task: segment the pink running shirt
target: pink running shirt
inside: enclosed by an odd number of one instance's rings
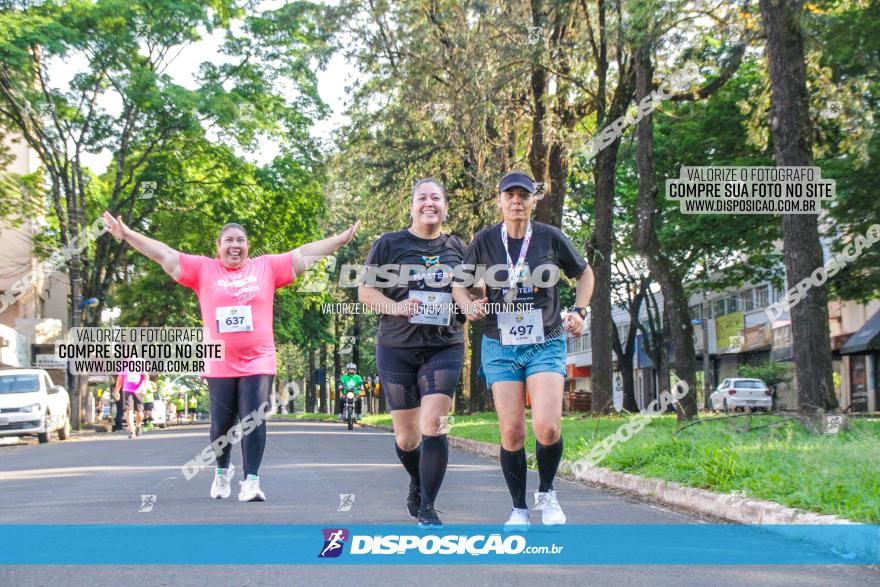
[[[203,322],[212,339],[225,341],[225,361],[206,361],[205,377],[238,377],[263,374],[276,375],[277,368],[273,329],[273,307],[275,290],[293,282],[292,253],[283,254],[258,256],[247,260],[243,265],[233,269],[225,267],[219,259],[179,253],[181,275],[177,282],[194,290],[199,300]],[[229,329],[229,316],[245,316],[250,307],[250,319],[242,325],[253,325],[250,331],[219,332],[220,327]]]
[[[124,392],[133,393],[138,391],[146,378],[146,374],[142,372],[131,372],[126,370],[120,374],[122,378],[123,386],[122,388]]]

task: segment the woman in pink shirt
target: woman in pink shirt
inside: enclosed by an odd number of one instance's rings
[[[142,426],[144,415],[144,403],[139,394],[144,391],[144,383],[147,379],[147,375],[142,372],[133,372],[126,370],[118,374],[115,390],[123,392],[123,404],[125,407],[126,416],[129,427],[129,438],[135,438],[142,435]],[[136,420],[135,413],[137,414]]]
[[[359,221],[345,232],[327,239],[304,245],[286,253],[248,258],[248,241],[244,227],[235,223],[226,224],[220,231],[217,242],[218,256],[214,259],[178,252],[162,243],[130,229],[121,220],[105,212],[104,219],[111,233],[157,263],[180,284],[192,288],[198,296],[203,321],[211,339],[225,342],[225,360],[208,361],[205,376],[208,382],[211,410],[211,442],[226,435],[237,421],[254,412],[265,414],[273,378],[276,372],[276,356],[272,324],[274,291],[290,283],[313,263],[350,242],[358,228]],[[265,501],[265,494],[260,490],[258,472],[266,441],[265,423],[259,418],[260,423],[252,432],[241,438],[244,474],[239,495],[239,501]],[[210,494],[212,498],[227,498],[230,494],[230,483],[234,476],[234,467],[230,462],[231,451],[228,445],[218,452],[214,444],[218,465]]]

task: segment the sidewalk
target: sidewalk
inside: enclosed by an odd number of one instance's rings
[[[588,486],[620,491],[641,498],[731,523],[749,525],[761,525],[772,531],[781,533],[791,538],[808,540],[835,551],[854,552],[859,555],[869,555],[874,553],[864,553],[864,543],[858,542],[853,544],[841,543],[844,533],[833,542],[817,542],[815,533],[810,531],[809,526],[857,524],[851,520],[831,515],[819,514],[785,506],[776,502],[749,498],[735,493],[723,494],[654,478],[647,478],[595,466],[579,467],[581,474],[576,476],[574,462],[563,460],[560,464],[558,476]],[[452,436],[448,436],[449,446],[478,456],[499,459],[500,445]],[[360,426],[392,432],[392,427],[359,423]],[[528,463],[533,464],[535,454],[527,453]]]

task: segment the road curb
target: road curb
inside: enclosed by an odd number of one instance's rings
[[[773,501],[748,498],[734,494],[724,494],[654,478],[647,478],[594,466],[578,467],[582,473],[576,477],[574,463],[570,461],[561,461],[558,476],[592,487],[599,486],[629,493],[646,499],[737,524],[765,526],[768,530],[795,539],[807,540],[822,547],[871,559],[876,556],[876,545],[867,545],[854,533],[840,532],[833,541],[820,539],[810,530],[810,526],[821,525],[845,525],[858,523],[835,515],[820,514],[786,506]],[[460,437],[448,436],[449,446],[480,456],[499,459],[499,445]],[[363,424],[363,426],[393,431],[392,427]]]

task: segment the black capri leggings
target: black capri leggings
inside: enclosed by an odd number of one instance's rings
[[[210,401],[211,423],[210,435],[212,443],[233,428],[237,422],[256,410],[268,399],[274,375],[254,375],[253,376],[222,378],[207,378]],[[250,434],[241,436],[244,475],[257,475],[266,444],[266,423],[260,419],[258,424]],[[217,452],[215,447],[217,466],[221,468],[228,468],[230,462],[232,443]],[[264,407],[261,413],[266,413]]]
[[[419,408],[421,396],[440,393],[453,398],[463,364],[464,358],[464,344],[457,344],[445,347],[427,348],[406,348],[390,347],[376,344],[376,363],[381,385],[385,392],[388,405],[390,410]]]

